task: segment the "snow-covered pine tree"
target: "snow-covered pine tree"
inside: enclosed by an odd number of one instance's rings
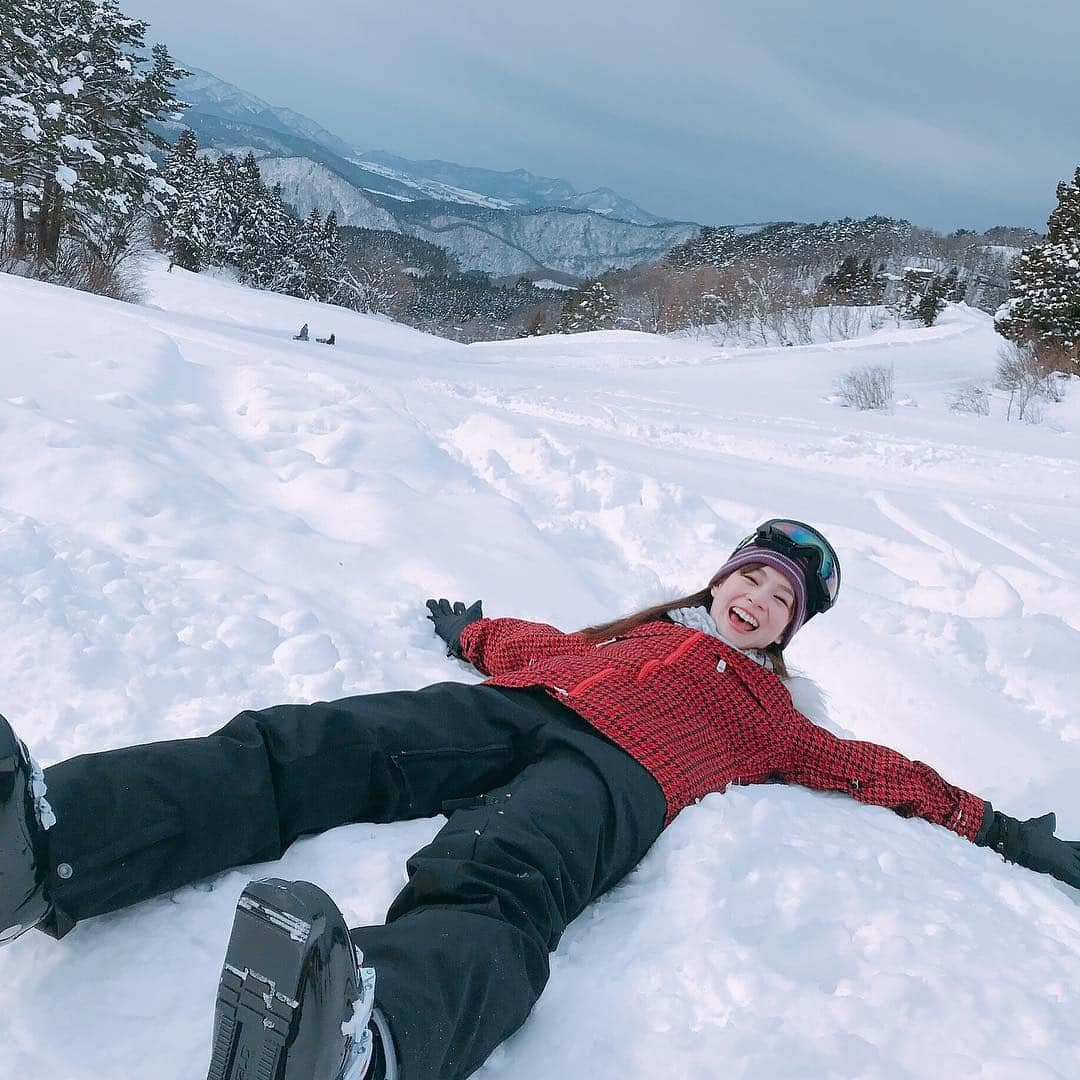
[[[954,265],[944,274],[939,276],[942,297],[945,302],[963,302],[966,291],[966,285],[960,283],[960,268]]]
[[[44,181],[58,163],[50,126],[55,126],[55,117],[49,107],[49,95],[53,82],[47,42],[48,18],[43,4],[37,0],[8,0],[0,9],[0,201],[10,201],[13,209],[12,234],[0,239],[14,259],[21,260],[27,256],[29,243],[29,214],[39,201]]]
[[[933,325],[946,303],[947,284],[945,279],[927,267],[906,267],[903,271],[897,302],[900,314],[907,318],[918,319],[927,327]]]
[[[248,282],[252,280],[254,268],[267,237],[269,194],[262,180],[254,154],[249,150],[239,164],[236,175],[235,202],[236,215],[230,249],[231,259],[240,270],[241,280]]]
[[[854,255],[849,255],[844,258],[836,269],[822,279],[818,297],[824,303],[850,304],[855,302],[852,297],[856,282],[858,271],[857,262]]]
[[[559,325],[559,333],[573,333],[605,329],[609,329],[614,326],[616,311],[616,301],[600,278],[586,283],[569,295],[560,314]]]
[[[344,283],[346,275],[343,255],[339,241],[336,211],[331,209],[324,220],[319,248],[326,288],[325,294],[321,299],[334,304],[340,300],[344,292]]]
[[[1030,343],[1043,355],[1071,362],[1072,371],[1080,364],[1080,166],[1071,181],[1062,181],[1057,188],[1057,205],[1048,218],[1046,239],[1026,249],[1018,258],[1013,273],[1010,298],[1006,312],[996,323],[997,332],[1020,344]]]
[[[932,274],[924,292],[918,299],[913,308],[913,315],[922,321],[925,326],[932,326],[941,312],[945,309],[948,286],[946,279],[939,275]]]
[[[282,199],[280,185],[276,184],[266,195],[264,222],[265,240],[249,267],[250,282],[258,287],[293,295],[300,295],[305,275],[296,256],[297,236],[300,225],[289,214]]]
[[[173,63],[165,46],[155,45],[149,60],[143,53],[147,23],[124,15],[114,0],[52,0],[44,23],[36,29],[37,55],[46,58],[47,70],[38,73],[42,103],[43,136],[28,172],[42,183],[36,195],[36,257],[39,263],[54,260],[62,234],[76,237],[100,254],[123,223],[147,209],[160,212],[165,183],[145,150],[150,146],[167,149],[167,142],[147,126],[182,107],[171,89],[184,72]]]
[[[208,261],[217,265],[237,265],[240,249],[235,239],[242,212],[238,195],[240,162],[233,153],[224,153],[213,164],[213,188],[208,210],[209,225],[206,254]]]
[[[203,261],[206,244],[205,228],[207,221],[207,192],[204,184],[206,171],[197,155],[197,137],[192,129],[184,127],[172,152],[165,161],[162,173],[170,189],[161,197],[165,208],[163,216],[165,247],[171,263],[192,271],[198,271]]]
[[[884,275],[875,271],[869,257],[866,257],[859,269],[857,290],[860,304],[869,306],[881,304],[884,297],[886,283]]]
[[[296,258],[303,272],[299,291],[295,293],[305,299],[322,300],[328,291],[325,268],[322,260],[323,224],[321,216],[317,208],[313,207],[303,225],[299,228],[296,243]]]
[[[885,284],[883,276],[874,272],[870,259],[865,257],[861,264],[856,255],[848,255],[842,260],[837,269],[823,278],[816,297],[819,303],[865,306],[881,303]]]

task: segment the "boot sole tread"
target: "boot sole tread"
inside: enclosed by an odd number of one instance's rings
[[[207,1080],[277,1080],[282,1053],[295,1035],[304,970],[318,918],[312,914],[299,888],[285,890],[268,881],[251,882],[239,900],[217,994],[211,1061]]]

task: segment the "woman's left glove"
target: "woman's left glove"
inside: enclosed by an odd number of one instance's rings
[[[426,617],[433,622],[435,633],[446,643],[447,655],[453,656],[459,659],[464,659],[460,643],[461,632],[469,624],[483,618],[481,601],[477,601],[467,608],[460,600],[452,605],[447,599],[428,599],[425,603],[431,613]]]
[[[1057,816],[1051,812],[1040,817],[1021,821],[997,811],[992,811],[993,817],[987,824],[985,835],[981,832],[977,843],[993,848],[1007,860],[1036,871],[1049,874],[1073,887],[1080,888],[1080,842],[1065,841],[1054,836]]]

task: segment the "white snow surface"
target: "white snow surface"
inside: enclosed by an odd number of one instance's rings
[[[1035,425],[948,412],[945,399],[959,381],[992,377],[997,345],[989,316],[954,306],[932,330],[891,328],[854,341],[792,348],[729,348],[619,331],[461,347],[382,320],[155,266],[149,304],[137,307],[1,275],[0,669],[6,675],[3,708],[44,765],[80,752],[207,733],[244,708],[480,677],[447,658],[424,617],[426,596],[484,600],[486,613],[550,621],[568,630],[699,587],[755,522],[780,513],[820,524],[838,547],[845,573],[839,605],[801,630],[788,657],[829,695],[828,723],[850,735],[887,743],[1019,817],[1057,810],[1059,835],[1080,838],[1080,386]],[[959,1078],[1037,1080],[1080,1076],[1080,892],[1010,864],[933,824],[793,786],[734,787],[682,812],[635,871],[571,925],[553,959],[551,981],[529,1022],[476,1075],[494,1078]],[[380,826],[357,824],[296,843],[279,863],[252,866],[80,925],[60,943],[32,932],[0,951],[0,1075],[69,1080],[188,1080],[205,1075],[216,983],[238,893],[252,876],[307,877],[331,891],[353,924],[378,922],[402,883],[405,858],[435,834],[441,818]],[[832,381],[854,363],[893,363],[898,393],[919,406],[865,414],[837,406]],[[313,338],[335,331],[337,348],[290,340],[305,321]]]

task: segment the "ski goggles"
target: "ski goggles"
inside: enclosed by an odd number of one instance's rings
[[[818,585],[817,611],[827,611],[836,602],[840,584],[840,570],[839,561],[833,548],[821,533],[804,523],[788,519],[771,519],[761,525],[737,545],[735,553],[749,545],[762,547],[796,559],[803,566],[808,558],[808,569],[812,571],[812,579]]]

